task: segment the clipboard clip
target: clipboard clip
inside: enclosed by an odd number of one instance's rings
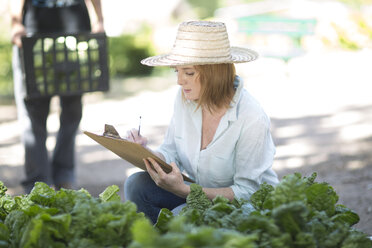
[[[105,126],[103,136],[115,138],[120,139],[122,139],[117,131],[114,127],[114,126],[107,124],[105,124]]]

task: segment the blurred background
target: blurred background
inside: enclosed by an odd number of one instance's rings
[[[122,190],[125,179],[137,169],[85,136],[82,131],[102,133],[105,123],[113,124],[123,137],[128,128],[138,128],[139,116],[143,116],[141,132],[150,139],[150,146],[154,148],[160,144],[171,116],[174,96],[177,88],[174,72],[168,68],[155,68],[143,66],[138,62],[145,57],[168,52],[172,47],[179,22],[198,19],[222,21],[226,23],[231,44],[250,48],[259,52],[260,58],[255,62],[237,65],[237,72],[245,81],[245,86],[262,105],[272,121],[272,133],[277,149],[276,157],[273,166],[280,178],[290,173],[299,172],[304,176],[310,176],[313,171],[318,173],[318,181],[325,181],[334,187],[340,198],[338,202],[356,211],[361,218],[357,228],[372,235],[372,81],[371,73],[372,57],[372,0],[185,0],[152,0],[118,1],[102,0],[105,28],[108,38],[108,49],[110,76],[110,91],[84,94],[84,112],[77,140],[77,188],[85,187],[92,195],[97,195],[110,185],[117,184]],[[23,149],[20,139],[16,108],[14,103],[11,61],[9,0],[0,0],[0,179],[9,189],[8,193],[13,195],[22,194],[20,183],[24,176],[23,167]],[[58,98],[53,98],[48,124],[49,137],[47,141],[48,148],[53,149],[58,128]]]

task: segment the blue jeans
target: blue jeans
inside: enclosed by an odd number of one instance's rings
[[[171,210],[185,203],[186,203],[186,199],[180,197],[157,186],[151,178],[147,172],[137,172],[126,179],[124,187],[124,191],[125,199],[134,202],[137,206],[139,212],[143,212],[153,223],[156,223],[159,213],[162,208],[166,208]]]
[[[56,143],[51,160],[48,157],[48,151],[46,147],[46,140],[48,135],[47,128],[47,118],[49,114],[49,110],[51,97],[44,97],[29,99],[25,99],[25,86],[23,83],[22,73],[20,65],[19,50],[15,45],[13,51],[13,65],[14,93],[17,107],[18,117],[21,129],[21,138],[25,151],[25,160],[24,164],[26,177],[22,184],[26,194],[33,188],[35,182],[40,181],[58,186],[74,183],[74,170],[75,160],[74,156],[75,148],[75,138],[82,116],[82,106],[81,95],[71,96],[60,96],[61,111],[60,116],[60,127],[57,134]]]

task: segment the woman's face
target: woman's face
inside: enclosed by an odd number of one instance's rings
[[[182,88],[184,95],[187,100],[192,100],[194,101],[199,99],[201,87],[200,81],[198,78],[198,73],[194,67],[192,66],[177,66],[173,68],[175,68],[175,72],[177,73],[177,78],[178,78],[177,82]]]

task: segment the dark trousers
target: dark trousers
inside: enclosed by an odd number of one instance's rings
[[[16,103],[20,125],[22,132],[21,138],[25,149],[25,162],[24,162],[26,178],[22,183],[26,192],[30,192],[35,182],[40,181],[52,185],[70,184],[74,182],[74,172],[75,160],[74,156],[75,148],[75,138],[82,116],[82,95],[60,97],[60,105],[61,109],[60,116],[60,126],[57,134],[55,147],[53,151],[51,159],[49,159],[46,144],[46,140],[48,135],[47,126],[47,120],[49,113],[51,97],[43,97],[25,100],[25,88],[23,84],[22,74],[19,59],[18,48],[14,46],[13,53],[13,71]]]
[[[137,206],[139,212],[143,212],[153,223],[156,223],[159,213],[162,208],[166,208],[171,210],[185,203],[186,203],[186,199],[177,196],[172,193],[165,190],[157,186],[151,178],[147,172],[137,172],[129,177],[125,182],[124,189],[125,199],[134,202]]]

